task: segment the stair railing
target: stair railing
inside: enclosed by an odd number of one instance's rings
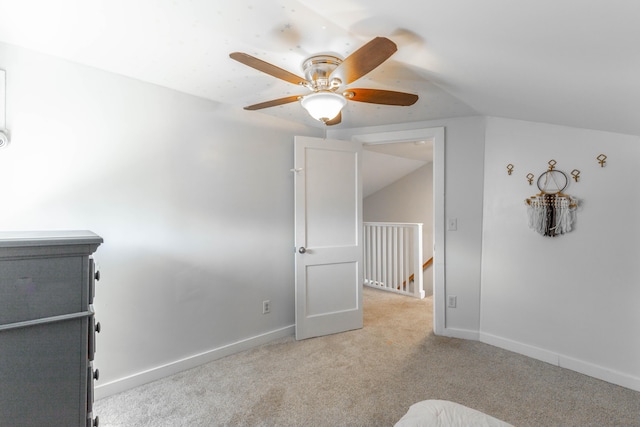
[[[415,223],[364,222],[364,284],[368,286],[424,299],[425,294],[423,285],[422,223]]]

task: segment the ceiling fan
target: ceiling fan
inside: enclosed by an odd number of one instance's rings
[[[309,90],[308,94],[295,95],[268,101],[244,107],[247,110],[257,110],[298,101],[312,117],[328,125],[334,125],[341,122],[341,111],[348,101],[354,101],[377,104],[401,106],[410,106],[418,100],[418,96],[413,94],[379,89],[355,88],[344,87],[365,75],[380,65],[398,50],[396,44],[385,37],[376,37],[344,59],[332,55],[324,54],[312,56],[305,60],[302,65],[305,79],[290,72],[242,52],[230,53],[231,58],[243,64],[293,84],[303,86]]]

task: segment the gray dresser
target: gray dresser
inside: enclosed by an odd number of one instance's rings
[[[52,232],[0,232],[0,427],[48,427],[98,426],[98,419],[93,413],[93,382],[98,379],[99,371],[93,367],[96,334],[101,326],[96,322],[93,307],[95,282],[100,276],[91,257],[104,239],[89,231],[56,231]]]

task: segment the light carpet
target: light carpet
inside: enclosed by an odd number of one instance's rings
[[[456,402],[520,427],[535,426],[617,426],[640,427],[640,393],[479,342],[435,336],[432,331],[432,298],[421,300],[369,288],[364,289],[364,329],[301,341],[290,337],[230,356],[149,384],[97,401],[93,410],[100,418],[100,427],[254,426],[393,426],[413,403],[428,399],[438,399]]]

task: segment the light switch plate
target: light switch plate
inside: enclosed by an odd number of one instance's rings
[[[456,308],[457,306],[457,296],[449,295],[448,298],[448,302],[447,304],[448,308]]]

